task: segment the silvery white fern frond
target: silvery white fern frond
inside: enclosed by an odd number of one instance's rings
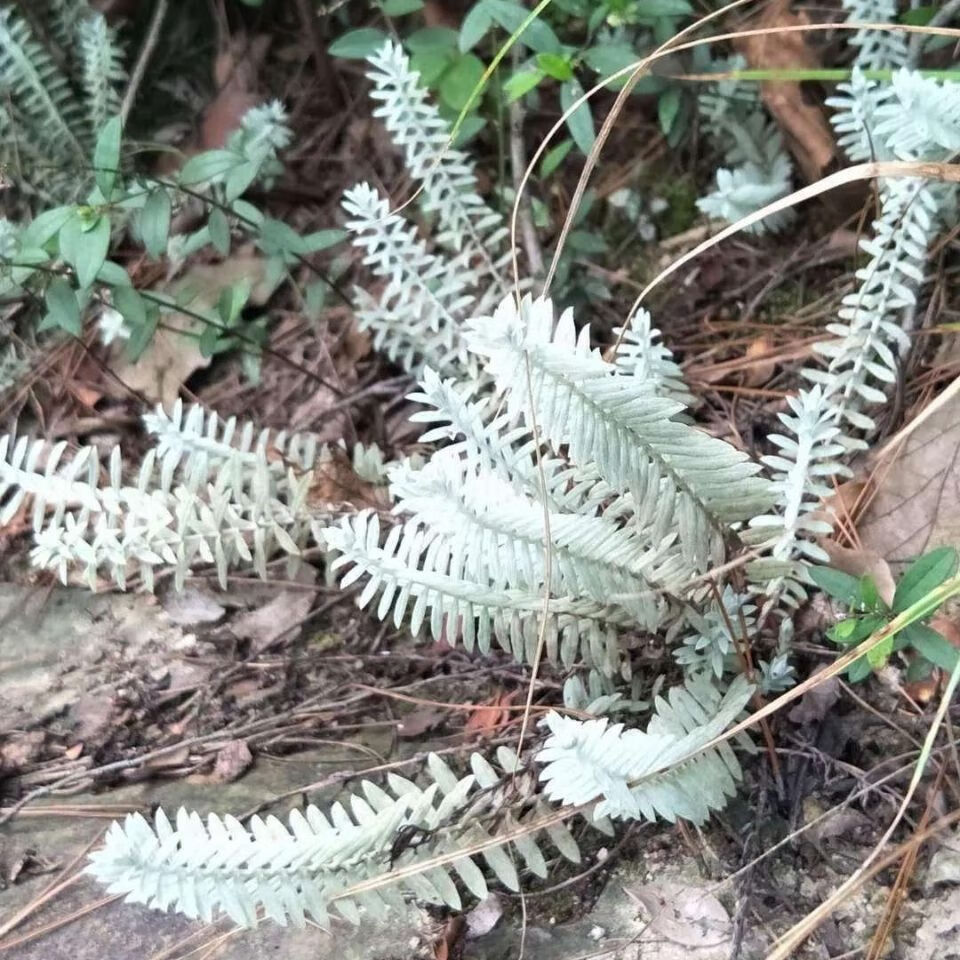
[[[546,766],[541,775],[548,798],[567,805],[595,803],[595,814],[615,818],[655,820],[659,816],[672,822],[679,817],[701,824],[712,810],[722,808],[735,791],[741,771],[733,750],[726,742],[713,749],[703,749],[737,719],[754,691],[743,677],[737,677],[722,700],[712,685],[690,681],[686,688],[674,687],[666,700],[658,697],[656,712],[646,731],[624,729],[622,724],[611,724],[605,719],[582,721],[552,713],[545,720],[551,734],[536,760]]]
[[[404,151],[405,165],[412,176],[423,183],[423,209],[437,216],[438,224],[436,235],[439,242],[464,255],[464,261],[483,275],[481,310],[507,293],[508,257],[504,242],[507,234],[502,217],[487,206],[478,194],[473,165],[466,154],[450,145],[450,129],[420,82],[419,74],[411,69],[408,57],[399,44],[388,41],[368,60],[373,68],[368,75],[375,85],[370,95],[378,104],[373,115],[381,119],[396,144]]]
[[[117,42],[114,30],[108,26],[104,14],[92,12],[80,19],[76,27],[76,40],[80,61],[80,72],[89,142],[93,143],[106,122],[120,111],[122,87],[126,80],[126,72],[123,65],[124,52]]]
[[[471,350],[486,359],[486,367],[516,418],[529,417],[531,399],[539,428],[555,450],[566,448],[575,464],[592,465],[614,490],[631,493],[640,525],[658,542],[677,529],[684,557],[694,570],[703,570],[723,556],[723,540],[731,524],[761,513],[770,502],[769,486],[756,475],[760,468],[735,448],[673,418],[683,407],[674,401],[650,395],[648,390],[615,373],[616,369],[590,350],[588,328],[576,334],[569,309],[555,323],[552,302],[524,297],[519,307],[511,297],[504,300],[492,318],[472,321],[468,335]],[[533,396],[528,398],[528,369]]]

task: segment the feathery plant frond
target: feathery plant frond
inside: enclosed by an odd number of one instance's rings
[[[331,566],[334,570],[351,567],[339,583],[343,589],[365,576],[367,580],[357,602],[364,608],[380,593],[376,613],[382,620],[392,613],[393,624],[399,626],[409,610],[411,631],[416,637],[427,622],[432,636],[454,645],[459,639],[468,651],[490,652],[492,640],[518,660],[532,662],[537,648],[540,615],[545,614],[546,651],[551,660],[571,667],[581,656],[609,674],[615,671],[621,658],[615,629],[633,622],[633,618],[614,605],[581,598],[560,597],[545,604],[542,590],[498,589],[487,583],[467,580],[448,573],[452,560],[448,544],[414,521],[393,527],[381,545],[381,525],[378,516],[366,512],[341,519],[339,526],[322,528],[317,538],[339,554]]]
[[[430,784],[424,788],[393,773],[388,776],[386,790],[369,780],[325,813],[315,806],[291,813],[287,827],[275,817],[252,817],[249,831],[232,817],[210,816],[205,824],[198,815],[179,810],[174,824],[159,810],[152,827],[139,813],[111,826],[104,847],[92,855],[88,870],[113,892],[163,910],[172,907],[190,917],[210,921],[220,909],[241,926],[255,926],[259,909],[278,923],[303,926],[308,915],[316,924],[327,925],[331,906],[350,922],[359,923],[363,914],[381,918],[389,908],[401,907],[405,895],[459,910],[463,904],[454,876],[479,900],[488,895],[486,872],[512,890],[519,890],[518,864],[544,878],[548,871],[537,834],[547,838],[562,856],[579,862],[579,849],[570,831],[561,823],[509,837],[530,815],[517,820],[507,815],[488,830],[483,824],[510,795],[509,781],[478,753],[471,757],[472,772],[461,778],[435,754],[429,757],[423,774]],[[398,854],[393,850],[398,835],[407,830],[420,831],[425,841]],[[350,888],[379,878],[377,887],[350,896]],[[505,750],[506,772],[511,774],[517,757]],[[470,855],[470,846],[483,846],[483,853]],[[442,865],[432,865],[438,853],[444,855]],[[400,876],[391,881],[394,866]]]
[[[630,326],[625,329],[615,327],[612,332],[618,338],[623,337],[614,360],[620,372],[644,384],[652,393],[672,399],[688,407],[695,406],[696,400],[685,383],[681,369],[673,359],[673,354],[661,341],[661,333],[652,324],[652,318],[647,310],[641,309],[634,314]]]
[[[679,817],[701,824],[713,810],[722,808],[735,791],[741,772],[734,752],[727,742],[707,751],[703,748],[734,722],[748,702],[754,689],[739,676],[722,699],[712,684],[690,680],[685,687],[672,688],[667,699],[657,698],[657,711],[646,732],[625,729],[604,719],[581,721],[551,713],[545,719],[551,734],[536,759],[546,767],[541,774],[547,797],[568,806],[595,802],[595,815],[615,818],[655,820],[658,816],[672,822]]]
[[[126,73],[123,64],[124,52],[117,43],[115,33],[107,24],[104,15],[97,13],[93,13],[79,20],[76,29],[76,39],[81,65],[80,76],[84,98],[85,117],[88,130],[88,142],[93,143],[106,122],[120,111],[122,86],[126,81]]]
[[[756,92],[735,79],[725,78],[699,96],[698,105],[701,118],[708,133],[723,152],[727,166],[716,170],[716,190],[696,202],[703,213],[733,222],[790,193],[793,165],[784,147],[780,129],[766,114]],[[748,228],[749,232],[759,234],[783,229],[794,217],[790,209],[769,216]],[[741,56],[716,63],[717,70],[740,69],[746,64]]]
[[[83,194],[92,180],[87,162],[97,135],[110,115],[116,114],[126,77],[123,65],[123,51],[103,16],[78,0],[57,0],[40,12],[53,40],[63,51],[63,67],[53,58],[45,42],[36,37],[30,24],[10,4],[0,11],[0,85],[7,95],[0,111],[0,160],[17,173],[17,188],[54,199],[71,200]]]
[[[906,65],[909,57],[907,35],[901,32],[864,29],[859,29],[848,42],[857,49],[856,63],[863,69],[891,69]],[[898,7],[896,0],[841,0],[849,21],[863,23],[893,23],[897,21]]]
[[[146,589],[153,590],[156,569],[171,566],[179,588],[190,568],[199,563],[213,564],[224,586],[228,569],[246,562],[265,578],[267,558],[279,551],[295,560],[308,536],[313,513],[305,505],[313,474],[308,467],[319,459],[315,442],[278,433],[268,449],[264,433],[254,447],[252,427],[242,428],[234,438],[235,420],[226,421],[221,430],[214,414],[207,419],[198,407],[184,416],[179,406],[171,419],[157,412],[149,417],[148,428],[158,436],[158,447],[147,454],[133,483],[125,482],[120,448],[112,450],[106,482],[101,482],[97,451],[86,446],[64,463],[66,445],[6,436],[0,439],[0,495],[7,498],[0,524],[7,523],[30,495],[33,499],[34,565],[54,571],[65,583],[71,568],[79,567],[92,590],[101,571],[107,573],[123,589],[132,569],[138,572]],[[268,454],[281,450],[286,460],[279,466]]]
[[[728,584],[721,595],[722,607],[714,600],[704,614],[689,606],[685,613],[685,619],[694,630],[673,653],[676,661],[683,666],[688,676],[709,675],[719,681],[726,672],[738,672],[737,644],[744,639],[740,631],[745,628],[747,635],[754,625],[756,608],[750,601],[749,595],[736,593]]]
[[[479,280],[463,259],[456,264],[427,252],[425,243],[417,237],[416,226],[399,215],[389,213],[389,202],[364,182],[347,191],[342,205],[351,217],[346,226],[355,236],[355,243],[365,251],[364,261],[376,275],[386,279],[387,284],[378,302],[360,288],[355,291],[359,304],[357,316],[361,329],[372,329],[375,347],[409,370],[417,370],[426,360],[442,371],[471,366],[458,321],[475,300],[469,288]]]
[[[450,146],[450,128],[420,82],[419,74],[410,68],[409,59],[399,44],[389,41],[367,60],[373,68],[367,75],[375,84],[369,96],[379,103],[373,115],[381,119],[395,143],[403,150],[406,169],[423,185],[422,204],[425,211],[437,215],[437,241],[464,255],[464,262],[483,273],[484,296],[480,304],[481,313],[506,295],[509,255],[504,243],[508,233],[501,215],[488,207],[478,194],[473,164],[465,153]]]
[[[555,324],[551,301],[524,296],[519,308],[511,297],[503,301],[492,318],[472,321],[468,338],[471,349],[483,358],[510,410],[518,419],[528,417],[527,370],[531,381],[534,411],[539,428],[555,451],[565,447],[575,464],[594,464],[600,476],[616,491],[631,492],[641,527],[651,529],[654,542],[659,542],[676,529],[684,557],[693,571],[702,571],[723,557],[723,541],[732,524],[759,514],[770,504],[768,484],[756,476],[759,467],[733,447],[675,419],[683,406],[672,400],[651,395],[645,387],[616,374],[616,368],[589,350],[589,328],[575,333],[572,311],[565,311]]]

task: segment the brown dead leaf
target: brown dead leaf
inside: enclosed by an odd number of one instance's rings
[[[354,471],[349,455],[340,447],[332,446],[329,459],[317,465],[314,470],[314,478],[307,496],[307,503],[314,507],[325,507],[347,504],[357,509],[371,508],[382,509],[389,505],[388,495],[384,487],[373,484],[360,478]]]
[[[649,921],[639,941],[668,941],[684,948],[704,948],[720,946],[731,940],[732,924],[728,913],[720,901],[706,889],[670,881],[659,883],[652,883],[636,888],[624,888],[626,893],[641,905]]]
[[[251,640],[251,655],[258,656],[278,642],[292,639],[295,631],[307,618],[314,601],[314,591],[291,589],[281,591],[264,606],[236,617],[230,625],[231,632],[236,638]],[[296,572],[295,579],[308,587],[316,582],[316,568],[305,564]]]
[[[791,81],[772,81],[761,84],[761,98],[784,132],[787,143],[807,181],[818,180],[835,155],[835,143],[832,131],[819,106],[807,102],[800,83]],[[806,34],[795,32],[745,37],[735,42],[736,47],[745,57],[750,67],[758,69],[817,68],[821,66],[820,59],[810,46]],[[807,16],[790,12],[790,0],[774,0],[759,16],[747,25],[753,28],[784,27],[809,23]]]
[[[228,783],[237,779],[253,764],[253,756],[246,742],[242,740],[233,740],[218,751],[213,770],[209,776],[209,783]]]
[[[516,698],[518,692],[514,691],[509,693],[500,693],[486,704],[476,706],[469,716],[464,728],[466,734],[483,737],[490,737],[505,723],[510,719],[511,711],[506,708],[512,705]]]
[[[200,150],[206,150],[223,147],[233,132],[238,129],[245,113],[263,99],[259,94],[259,74],[271,40],[267,33],[251,38],[239,31],[230,38],[225,48],[218,53],[214,61],[214,78],[218,93],[206,108],[201,125]]]
[[[788,716],[791,721],[800,725],[814,723],[820,724],[840,697],[839,678],[831,677],[810,688],[801,698],[799,702],[790,712]],[[815,672],[821,672],[827,667],[821,667]]]
[[[169,409],[177,398],[181,387],[195,371],[209,367],[210,359],[201,355],[196,336],[205,326],[203,322],[185,314],[171,312],[164,315],[164,324],[172,329],[159,328],[148,347],[134,364],[127,358],[121,346],[117,348],[111,361],[112,368],[121,382]],[[262,257],[248,253],[234,255],[217,264],[194,264],[167,288],[157,288],[161,292],[173,295],[192,312],[210,316],[213,322],[220,323],[215,308],[221,292],[224,288],[245,280],[251,285],[250,304],[264,305],[272,292],[266,277],[266,265]],[[105,388],[126,399],[127,393],[111,380],[105,381]]]
[[[449,711],[440,708],[428,706],[422,706],[404,715],[396,727],[397,735],[404,739],[415,739],[436,728],[446,720]]]
[[[433,945],[434,960],[463,960],[463,936],[465,929],[465,920],[461,914],[448,918],[440,937]]]
[[[852,549],[844,547],[832,540],[820,539],[818,544],[827,552],[832,567],[857,578],[868,575],[873,579],[881,598],[888,605],[892,604],[895,588],[895,582],[889,566],[883,558],[873,551],[864,549]]]
[[[745,354],[746,359],[754,362],[747,367],[744,379],[744,385],[752,387],[758,387],[770,380],[776,370],[776,361],[769,359],[769,355],[776,349],[772,337],[764,335],[753,340],[748,347]]]
[[[922,423],[904,442],[898,453],[891,453],[879,464],[875,474],[876,492],[857,528],[864,547],[886,557],[891,564],[906,562],[938,546],[955,546],[960,543],[960,397],[954,397]]]

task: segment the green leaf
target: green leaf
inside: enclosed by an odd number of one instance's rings
[[[595,141],[594,124],[589,102],[584,102],[567,118],[567,126],[574,140],[579,148],[584,154],[588,154]],[[562,109],[565,113],[584,93],[582,86],[578,80],[575,78],[562,84],[560,92],[560,100]]]
[[[464,54],[441,77],[439,91],[441,100],[454,110],[459,111],[467,104],[475,88],[481,80],[485,69],[484,65],[474,54]],[[473,102],[479,105],[479,99]]]
[[[208,220],[211,241],[215,249],[223,256],[227,256],[230,252],[231,240],[230,228],[226,216],[220,208],[212,208]]]
[[[385,0],[382,10],[389,16],[404,16],[422,9],[424,5],[423,0]]]
[[[221,291],[218,301],[217,309],[224,326],[233,328],[250,296],[251,288],[250,282],[242,281],[226,287]]]
[[[148,255],[154,259],[158,259],[165,254],[168,242],[171,217],[171,201],[166,188],[158,187],[149,193],[140,215],[140,234]]]
[[[871,675],[872,671],[871,665],[866,656],[861,656],[848,668],[847,675],[849,681],[855,683],[861,682]]]
[[[48,329],[52,328],[61,329],[76,337],[80,337],[82,333],[82,321],[75,291],[64,278],[58,276],[52,278],[45,293],[45,301],[48,312],[40,329]]]
[[[136,326],[131,329],[131,333],[125,344],[125,352],[131,362],[137,362],[154,337],[159,321],[159,308],[152,304],[148,308],[145,320],[140,326]]]
[[[458,45],[461,53],[465,53],[472,49],[486,34],[490,29],[494,21],[486,6],[485,0],[481,0],[468,11],[461,25]]]
[[[520,29],[531,12],[512,0],[483,0],[485,8],[491,17],[505,30],[512,35]],[[539,17],[529,23],[519,36],[519,41],[536,52],[560,52],[560,42],[551,27]]]
[[[243,156],[230,150],[218,149],[203,152],[192,157],[185,163],[179,175],[179,182],[184,185],[201,184],[222,177],[227,172],[245,161]]]
[[[893,650],[893,645],[894,637],[888,636],[866,652],[866,657],[870,665],[875,669],[882,668],[886,663]]]
[[[337,245],[347,239],[350,234],[345,230],[331,228],[310,233],[299,238],[299,252],[304,255],[321,251]]]
[[[220,344],[221,330],[218,324],[209,323],[205,325],[198,339],[198,348],[201,355],[205,358],[212,357],[218,350],[218,345]]]
[[[113,304],[123,317],[130,328],[134,330],[144,325],[147,321],[147,314],[146,303],[137,291],[131,287],[125,286],[114,289],[112,294]]]
[[[411,53],[419,53],[425,51],[454,51],[458,49],[458,35],[456,31],[447,27],[425,27],[416,31],[407,38],[405,44]]]
[[[602,236],[595,232],[583,230],[572,230],[568,237],[570,248],[573,252],[584,254],[599,254],[607,251],[608,245]]]
[[[486,124],[486,120],[474,112],[465,117],[458,132],[454,138],[452,145],[459,148],[470,141]]]
[[[566,81],[572,79],[574,75],[572,68],[569,62],[565,57],[552,53],[538,53],[535,58],[538,67],[549,76],[560,81]]]
[[[383,31],[373,28],[361,28],[347,32],[331,44],[328,49],[331,56],[347,59],[365,59],[381,48],[387,39],[387,35]]]
[[[420,74],[420,82],[427,87],[432,87],[453,61],[454,54],[450,51],[432,51],[428,50],[412,55],[410,59],[410,68]]]
[[[897,19],[902,23],[914,26],[926,26],[936,13],[937,7],[932,5],[913,8],[903,12]]]
[[[607,77],[631,65],[640,59],[634,49],[626,44],[606,44],[589,48],[583,52],[583,59],[585,63],[602,77]],[[614,81],[609,86],[623,86],[627,79],[626,75],[622,80]]]
[[[958,565],[957,551],[951,547],[943,547],[932,550],[920,557],[909,566],[897,584],[892,607],[894,613],[901,613],[917,602],[955,573]]]
[[[816,586],[831,597],[850,608],[858,604],[860,596],[860,583],[857,578],[833,568],[821,566],[812,566],[807,568],[808,573]]]
[[[96,280],[113,288],[124,287],[132,287],[132,282],[127,272],[122,266],[111,260],[105,260],[96,275]]]
[[[285,222],[265,216],[257,243],[261,250],[269,256],[281,256],[286,260],[301,252],[303,241],[299,234]]]
[[[675,86],[670,86],[658,98],[657,104],[658,108],[658,117],[661,129],[665,136],[669,136],[677,117],[681,102],[681,90]]]
[[[901,631],[907,638],[911,646],[925,659],[936,666],[949,673],[955,668],[960,652],[945,638],[937,631],[926,625],[919,623],[911,623]]]
[[[653,20],[661,17],[680,16],[693,13],[693,9],[687,0],[639,0],[634,10],[636,17],[646,20]]]
[[[540,169],[540,174],[541,178],[545,179],[551,175],[559,166],[567,156],[574,145],[572,139],[565,139],[547,152],[542,159]]]
[[[518,99],[536,87],[545,77],[545,73],[538,71],[519,71],[507,79],[503,86],[504,93],[508,102],[512,102]]]
[[[122,133],[122,120],[119,115],[110,119],[102,128],[97,138],[94,150],[93,159],[95,180],[105,200],[110,201],[120,165],[120,152]]]
[[[839,622],[827,632],[827,636],[834,642],[842,646],[854,646],[874,633],[885,625],[887,621],[880,615],[871,615],[862,618],[852,617]]]
[[[21,247],[26,248],[38,248],[42,247],[58,234],[77,209],[73,206],[62,206],[46,210],[33,219],[31,223],[25,227],[21,235]]]
[[[247,222],[247,226],[254,226],[258,228],[262,225],[264,214],[257,207],[250,203],[240,199],[232,201],[231,209],[238,217]]]
[[[304,302],[304,307],[306,315],[311,321],[316,322],[319,318],[326,303],[327,295],[327,287],[322,281],[317,280],[307,286],[305,291]]]
[[[230,170],[226,177],[224,188],[226,199],[231,202],[244,193],[257,177],[260,172],[261,164],[257,159],[247,159]]]
[[[77,276],[78,283],[81,288],[87,288],[93,283],[107,256],[110,238],[110,222],[106,216],[98,216],[91,221],[78,214],[66,222],[59,234],[60,252],[66,262],[72,266]]]

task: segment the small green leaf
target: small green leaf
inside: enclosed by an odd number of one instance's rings
[[[949,673],[955,668],[960,651],[938,632],[929,626],[919,623],[911,623],[901,631],[907,638],[911,646],[923,657],[931,663]]]
[[[220,208],[212,208],[208,220],[211,241],[215,249],[223,256],[227,256],[230,252],[231,240],[230,228],[226,216]]]
[[[424,5],[423,0],[386,0],[383,4],[383,12],[389,16],[404,16],[422,9]]]
[[[158,259],[166,253],[171,217],[171,201],[166,188],[158,187],[149,193],[140,215],[140,234],[146,250],[151,258]]]
[[[589,153],[595,141],[594,124],[589,102],[585,100],[567,119],[567,126],[574,140],[581,151],[585,154]],[[579,81],[575,78],[562,84],[560,92],[560,101],[564,113],[585,93]]]
[[[681,102],[681,90],[675,86],[670,86],[658,98],[657,104],[658,108],[658,117],[661,130],[665,136],[669,136],[677,117]]]
[[[503,90],[508,102],[513,102],[532,90],[546,77],[542,71],[536,71],[519,71],[508,78],[503,85]]]
[[[860,584],[858,579],[841,571],[829,567],[817,566],[810,566],[807,571],[816,586],[831,597],[849,607],[853,607],[858,603],[860,595]]]
[[[574,145],[572,139],[565,139],[547,152],[542,159],[540,169],[540,174],[541,178],[545,179],[551,175],[559,166],[567,156]]]
[[[347,239],[350,234],[345,230],[331,228],[310,233],[299,238],[299,252],[304,255],[321,251],[337,245]]]
[[[887,622],[884,617],[875,614],[860,618],[852,617],[839,622],[827,632],[828,637],[836,643],[843,646],[854,646],[867,638],[880,629],[884,627]]]
[[[871,665],[866,656],[861,656],[848,668],[847,675],[849,681],[853,683],[861,682],[871,675],[872,671]]]
[[[405,44],[411,53],[418,53],[426,51],[456,51],[458,47],[458,35],[456,31],[447,27],[425,27],[416,31],[406,39]]]
[[[469,53],[461,56],[441,77],[439,89],[440,96],[444,103],[454,110],[459,111],[463,109],[471,98],[474,90],[481,80],[485,69],[483,63],[475,56]],[[475,99],[474,104],[479,105],[479,99]]]
[[[454,137],[452,145],[458,148],[468,143],[485,126],[487,121],[482,116],[472,113],[465,117],[456,136]]]
[[[41,327],[45,329],[54,328],[61,329],[76,337],[80,337],[82,333],[82,321],[75,291],[64,278],[57,276],[51,279],[45,294],[45,301],[48,312]]]
[[[635,63],[640,59],[634,49],[626,44],[605,44],[589,48],[583,53],[583,59],[587,65],[602,77],[608,77]],[[629,74],[608,84],[611,89],[620,89],[627,81]]]
[[[249,283],[244,281],[225,287],[221,292],[218,300],[217,309],[224,326],[232,328],[236,323],[250,295],[251,287]]]
[[[914,26],[926,26],[936,13],[937,7],[932,5],[918,7],[905,11],[897,18],[899,22]]]
[[[593,255],[605,252],[608,248],[607,242],[601,235],[592,231],[582,230],[572,230],[568,237],[568,241],[572,251],[580,254]]]
[[[281,256],[286,260],[301,252],[303,241],[301,237],[294,229],[284,222],[270,217],[265,217],[262,225],[257,243],[261,250],[269,256]]]
[[[662,17],[679,16],[692,13],[693,9],[687,0],[639,0],[635,8],[635,15],[639,18],[646,20],[654,20]]]
[[[126,355],[131,362],[137,362],[154,337],[159,321],[159,308],[152,304],[148,308],[144,322],[139,326],[132,327],[130,336],[127,340],[125,346]]]
[[[147,321],[147,314],[146,303],[137,291],[131,287],[125,286],[114,289],[112,293],[113,304],[123,317],[129,327],[134,330],[144,325]]]
[[[882,668],[886,663],[893,650],[893,636],[888,636],[873,647],[866,654],[867,660],[874,669]]]
[[[421,84],[431,88],[453,61],[454,54],[450,51],[436,51],[428,50],[412,55],[410,59],[410,69],[419,73]]]
[[[205,358],[211,357],[218,351],[218,347],[220,343],[221,330],[218,324],[209,323],[205,325],[198,339],[198,348],[201,355]]]
[[[557,54],[547,52],[537,54],[535,59],[538,67],[549,76],[560,81],[566,81],[572,79],[574,75],[569,61],[565,58]]]
[[[365,59],[381,48],[387,39],[386,35],[383,31],[373,28],[361,28],[347,32],[331,44],[328,49],[331,56],[347,59]]]
[[[57,235],[76,210],[75,206],[61,206],[44,211],[34,218],[30,224],[26,226],[21,235],[21,247],[26,248],[39,248],[48,243],[50,239]]]
[[[480,0],[467,13],[461,25],[459,36],[459,49],[461,53],[465,53],[472,49],[486,34],[493,24],[493,19],[486,7],[485,0]]]
[[[485,8],[491,17],[505,30],[512,35],[520,30],[531,11],[512,0],[483,0]],[[532,50],[539,52],[559,52],[560,42],[551,27],[538,16],[527,25],[519,35],[519,41]]]
[[[60,251],[64,259],[74,268],[80,288],[86,288],[93,283],[107,256],[110,238],[110,222],[106,216],[98,216],[91,222],[79,214],[66,221],[59,235]]]
[[[243,194],[254,181],[260,173],[261,163],[255,159],[246,159],[228,172],[225,180],[224,189],[226,199],[231,202]]]
[[[185,163],[179,174],[179,182],[184,185],[193,185],[208,182],[219,178],[246,160],[243,156],[230,150],[217,149],[203,152],[192,157]]]
[[[236,199],[231,205],[231,209],[238,217],[247,222],[248,226],[254,226],[259,228],[262,224],[264,218],[264,214],[257,207],[250,203],[240,199]]]
[[[132,282],[129,275],[123,267],[114,261],[109,260],[105,260],[96,275],[96,280],[113,288],[122,287],[132,287]]]
[[[895,613],[901,613],[923,598],[956,572],[958,564],[958,553],[953,547],[941,547],[928,552],[913,562],[904,573],[896,587],[892,608]]]
[[[95,180],[105,200],[110,201],[120,165],[120,152],[122,133],[122,120],[119,115],[110,119],[102,128],[97,138],[94,150],[93,159]]]

